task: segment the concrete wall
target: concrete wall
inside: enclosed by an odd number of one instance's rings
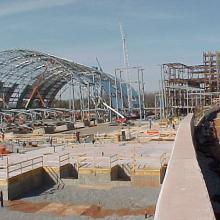
[[[3,192],[4,200],[12,200],[18,197],[23,195],[25,193],[32,191],[32,190],[43,186],[44,185],[53,185],[58,183],[60,177],[61,178],[69,177],[74,178],[77,174],[75,168],[70,164],[66,165],[59,168],[55,167],[42,167],[26,172],[10,178],[7,180],[0,180],[0,188]]]
[[[96,168],[98,169],[90,168],[80,168],[78,172],[78,180],[80,184],[88,184],[105,183],[109,183],[111,180],[111,169],[107,168],[106,169],[102,168]]]
[[[131,184],[135,186],[144,187],[156,187],[156,188],[160,187],[160,170],[146,169],[142,169],[140,170],[136,170],[134,174],[132,171],[131,178]]]
[[[67,164],[65,165],[60,167],[60,178],[72,178],[77,179],[78,177],[78,172],[76,168],[77,167],[75,167],[71,164]]]
[[[48,184],[51,185],[55,185],[58,181],[60,177],[60,169],[56,167],[51,167],[47,166],[42,168],[44,169],[42,170],[43,174],[43,181],[42,186],[43,184],[48,185]]]
[[[183,220],[188,219],[211,220],[215,219],[214,213],[211,204],[208,193],[202,173],[197,161],[196,154],[193,143],[193,134],[194,130],[193,121],[193,115],[189,114],[181,123],[176,136],[171,157],[168,166],[165,177],[156,207],[155,220]]]
[[[160,184],[162,184],[165,177],[166,172],[167,168],[167,165],[163,165],[160,170]]]
[[[4,201],[5,200],[10,200],[14,199],[23,194],[39,187],[42,186],[42,185],[44,181],[44,175],[43,168],[37,168],[37,169],[18,175],[7,180],[1,181],[0,184],[0,190],[4,191],[3,192]]]
[[[110,177],[111,175],[111,180],[114,181],[118,180],[118,174],[119,166],[117,165],[111,168],[111,172]]]

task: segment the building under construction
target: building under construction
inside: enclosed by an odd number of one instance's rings
[[[208,106],[215,104],[219,101],[220,97],[220,52],[203,52],[203,63],[199,65],[187,65],[180,63],[171,63],[163,64],[161,68],[161,72],[160,95],[159,93],[160,101],[160,111],[161,115],[166,116],[179,115],[186,114],[193,111],[197,108]]]

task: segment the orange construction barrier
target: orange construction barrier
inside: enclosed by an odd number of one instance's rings
[[[144,132],[144,134],[149,135],[160,135],[160,131],[158,130],[146,130],[148,131]]]
[[[0,145],[0,155],[10,154],[8,153],[10,153],[8,149],[7,149],[5,145]]]

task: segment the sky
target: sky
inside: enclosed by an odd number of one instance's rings
[[[103,70],[109,73],[114,73],[115,68],[123,66],[123,56],[122,43],[119,25],[121,23],[125,32],[130,66],[142,66],[144,69],[144,79],[147,91],[156,91],[158,88],[158,81],[160,77],[160,65],[164,63],[173,62],[180,62],[191,65],[202,63],[202,52],[220,50],[220,25],[219,27],[220,15],[219,11],[220,5],[219,0],[150,0],[0,0],[0,51],[10,49],[20,48],[25,49],[32,49],[44,52],[60,57],[90,66],[97,66],[96,57],[98,58]],[[136,76],[136,72],[132,73],[134,79]]]

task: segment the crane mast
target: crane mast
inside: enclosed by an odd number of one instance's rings
[[[129,73],[129,66],[128,51],[126,41],[126,37],[121,23],[119,23],[122,40],[123,48],[124,63],[125,67],[125,72],[128,80],[127,87],[128,104],[128,109],[130,113],[131,110],[131,83]]]

